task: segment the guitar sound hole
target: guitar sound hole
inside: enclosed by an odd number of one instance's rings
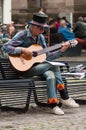
[[[34,58],[35,57],[38,55],[36,51],[35,50],[32,54]]]

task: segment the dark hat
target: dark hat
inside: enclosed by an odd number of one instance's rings
[[[32,21],[29,21],[28,24],[30,24],[43,27],[46,28],[48,28],[49,27],[46,22],[48,17],[49,16],[44,13],[43,14],[41,13],[35,13],[33,16],[33,17]]]

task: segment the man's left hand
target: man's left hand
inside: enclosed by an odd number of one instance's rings
[[[68,40],[67,42],[63,43],[62,44],[61,52],[65,52],[70,46],[70,44]]]

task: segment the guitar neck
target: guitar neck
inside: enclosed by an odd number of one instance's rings
[[[37,55],[40,55],[44,53],[56,50],[61,48],[62,47],[62,43],[58,43],[60,44],[57,44],[53,46],[47,47],[41,50],[37,51]]]

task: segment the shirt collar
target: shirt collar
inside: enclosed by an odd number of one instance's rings
[[[34,39],[35,40],[37,38],[33,38],[32,34],[31,33],[30,29],[27,29],[27,37],[30,37]]]
[[[32,35],[30,29],[27,29],[27,37],[32,37]]]

